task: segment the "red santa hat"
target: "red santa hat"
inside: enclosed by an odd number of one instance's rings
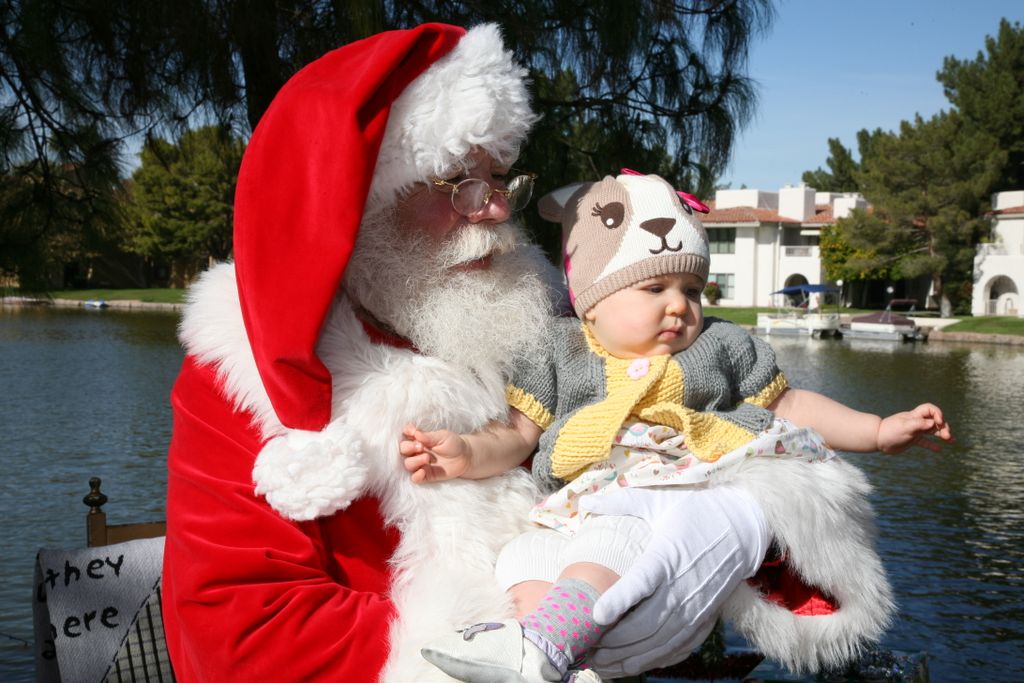
[[[349,260],[363,215],[391,205],[415,183],[456,169],[473,148],[482,148],[502,163],[512,163],[535,117],[530,107],[524,69],[514,62],[495,25],[484,25],[468,30],[441,24],[426,24],[413,29],[387,32],[336,49],[302,69],[278,93],[256,128],[243,159],[236,188],[234,238],[235,268],[245,327],[262,382],[281,424],[293,429],[320,430],[329,422],[331,410],[331,375],[315,352],[318,337]]]

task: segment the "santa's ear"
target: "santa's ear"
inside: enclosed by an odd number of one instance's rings
[[[541,197],[538,202],[538,211],[541,217],[545,220],[556,223],[561,223],[565,207],[570,198],[582,187],[592,183],[574,183],[555,190]]]

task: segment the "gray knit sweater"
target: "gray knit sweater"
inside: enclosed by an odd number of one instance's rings
[[[518,368],[509,388],[509,403],[526,414],[544,429],[533,462],[533,474],[543,489],[555,490],[574,477],[558,478],[552,465],[553,452],[573,447],[571,437],[559,440],[566,425],[575,420],[569,430],[606,434],[609,426],[616,430],[622,425],[618,416],[634,415],[646,420],[660,422],[615,398],[610,398],[609,387],[629,387],[630,381],[622,377],[625,362],[596,353],[578,318],[560,318],[553,323],[544,355]],[[751,335],[737,325],[715,318],[706,318],[701,334],[691,346],[666,361],[677,365],[683,381],[680,388],[678,371],[666,367],[661,395],[682,396],[685,416],[695,418],[687,423],[687,430],[727,433],[723,446],[730,449],[741,445],[770,424],[774,415],[765,407],[786,388],[785,379],[776,365],[774,353],[767,343]],[[583,409],[603,402],[616,405],[614,410],[592,409],[581,415]],[[608,421],[610,414],[620,423],[593,429],[595,419]],[[634,363],[627,371],[632,380],[646,366]],[[687,440],[693,442],[697,434],[687,432]],[[611,439],[602,442],[602,448],[610,449]],[[665,384],[676,387],[674,393],[665,389]]]

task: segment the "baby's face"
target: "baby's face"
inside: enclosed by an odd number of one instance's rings
[[[612,355],[619,358],[638,358],[677,353],[689,347],[699,335],[703,325],[703,315],[701,299],[704,283],[697,275],[685,273],[656,276],[617,291],[604,298],[586,312],[585,319],[596,339]]]

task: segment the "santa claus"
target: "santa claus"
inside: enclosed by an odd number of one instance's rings
[[[397,445],[405,424],[470,432],[506,415],[505,381],[516,360],[535,352],[558,296],[551,269],[509,216],[528,199],[533,177],[511,170],[535,116],[530,107],[523,69],[513,61],[494,25],[463,29],[437,24],[377,35],[329,53],[297,73],[281,90],[253,134],[240,171],[235,202],[235,260],[212,268],[193,286],[180,330],[188,354],[173,392],[174,432],[170,453],[163,600],[168,645],[178,680],[414,681],[451,680],[420,657],[422,644],[458,626],[508,616],[512,608],[493,577],[495,555],[524,528],[537,489],[525,469],[482,481],[454,480],[427,487],[414,485],[403,468]],[[798,665],[847,655],[884,625],[891,605],[887,584],[871,548],[863,477],[845,471],[830,477],[787,473],[783,490],[777,478],[749,477],[781,546],[796,548],[796,562],[851,617],[811,631],[792,624],[792,605],[779,606],[734,578],[717,590],[738,591],[727,609]],[[646,578],[653,596],[609,631],[599,660],[607,672],[635,672],[677,661],[694,648],[692,614],[676,614],[672,596],[684,590],[669,575]],[[818,540],[819,524],[789,516],[828,497],[827,520],[848,519],[845,532]],[[797,487],[810,497],[793,501]]]

